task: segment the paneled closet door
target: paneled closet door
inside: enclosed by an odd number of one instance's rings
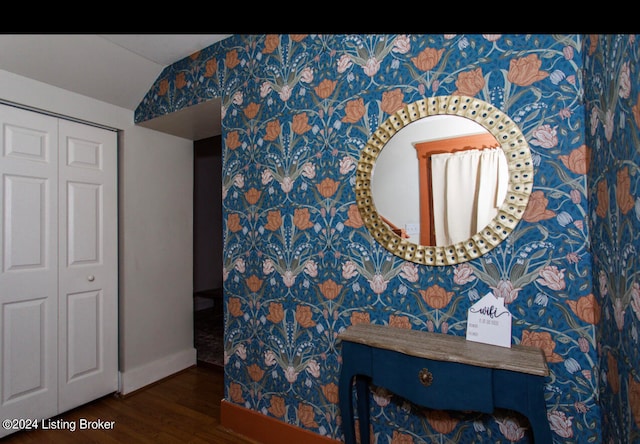
[[[58,217],[58,142],[57,119],[7,106],[0,105],[0,236],[0,417],[4,419],[45,418],[58,413]],[[0,428],[0,437],[13,431]]]
[[[118,387],[117,298],[117,136],[115,132],[64,120],[59,121],[59,145],[60,149],[59,170],[59,357],[59,411],[63,412],[97,398],[116,391]]]
[[[117,133],[4,105],[0,105],[0,294],[0,419],[39,419],[48,418],[113,392],[118,389],[117,296]],[[16,430],[0,430],[0,437]]]

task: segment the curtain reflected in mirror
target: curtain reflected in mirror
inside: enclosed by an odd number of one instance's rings
[[[404,127],[391,138],[380,153],[372,175],[372,196],[381,218],[394,233],[414,243],[429,246],[446,246],[465,240],[483,229],[496,215],[505,198],[509,179],[507,162],[504,153],[495,137],[482,126],[474,121],[463,117],[446,115],[435,115],[415,121]]]
[[[436,154],[431,157],[433,207],[432,208],[434,234],[429,239],[422,235],[420,243],[431,242],[427,245],[449,245],[465,240],[475,233],[482,230],[496,215],[506,195],[508,180],[508,168],[501,148],[490,148],[486,149],[472,149],[460,152]]]

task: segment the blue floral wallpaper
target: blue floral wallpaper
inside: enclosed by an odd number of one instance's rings
[[[635,281],[640,207],[638,179],[638,49],[634,36],[618,35],[368,35],[234,35],[166,68],[136,111],[136,121],[147,120],[218,96],[222,100],[225,340],[225,388],[228,401],[282,421],[337,440],[343,439],[337,389],[341,364],[338,334],[351,324],[371,323],[464,336],[467,308],[490,290],[504,299],[513,316],[512,343],[542,347],[551,371],[544,388],[549,420],[555,443],[628,442],[639,440],[640,384],[636,325],[640,316],[640,289]],[[355,169],[361,150],[380,122],[405,105],[421,98],[460,93],[490,102],[518,122],[530,145],[535,165],[534,189],[523,219],[506,241],[484,257],[457,266],[433,267],[404,262],[374,242],[361,221],[354,198]],[[372,435],[377,443],[527,442],[528,420],[514,411],[499,411],[492,415],[428,410],[415,406],[380,387],[372,387]]]
[[[589,173],[589,185],[592,253],[594,257],[594,290],[603,318],[597,330],[600,405],[603,411],[602,434],[608,443],[623,443],[640,442],[640,349],[638,345],[638,334],[640,315],[640,265],[638,261],[640,242],[640,185],[639,180],[640,150],[640,51],[636,35],[592,35],[585,39],[585,70],[589,73],[585,82],[585,111],[587,144],[591,149],[592,161]]]

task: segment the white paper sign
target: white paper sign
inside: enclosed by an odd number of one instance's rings
[[[511,347],[512,314],[505,307],[503,298],[497,298],[490,292],[469,308],[468,313],[466,339],[471,341],[485,343],[505,347]]]

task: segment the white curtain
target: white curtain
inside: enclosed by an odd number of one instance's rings
[[[467,239],[484,228],[495,216],[506,195],[508,183],[508,167],[501,147],[481,150],[474,149],[455,153],[436,154],[431,156],[434,223],[437,245],[450,245]]]

